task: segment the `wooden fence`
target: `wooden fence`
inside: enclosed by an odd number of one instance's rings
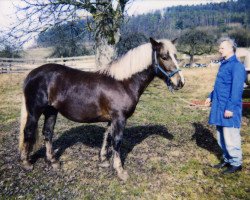
[[[70,67],[79,69],[85,71],[94,71],[96,70],[95,61],[95,56],[81,56],[79,57],[56,58],[38,59],[32,59],[12,58],[0,58],[0,74],[3,73],[17,73],[24,72],[30,70],[47,63],[55,63],[65,65]],[[250,68],[248,67],[246,68],[247,74],[247,81],[246,81],[250,86]]]
[[[23,72],[34,69],[35,68],[44,64],[51,63],[55,63],[64,65],[86,71],[94,71],[96,70],[95,63],[95,56],[79,56],[81,57],[77,57],[57,58],[37,59],[32,59],[12,58],[0,58],[0,73],[18,73]]]

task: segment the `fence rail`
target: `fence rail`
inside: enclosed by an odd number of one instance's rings
[[[86,71],[92,71],[96,70],[95,63],[95,56],[79,56],[81,57],[77,57],[57,58],[37,59],[33,59],[13,58],[0,58],[0,73],[18,73],[28,71],[26,70],[31,70],[43,64],[51,63],[55,63],[65,65]]]

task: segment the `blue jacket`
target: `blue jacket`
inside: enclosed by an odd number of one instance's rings
[[[209,96],[212,102],[212,104],[209,119],[209,124],[221,126],[230,127],[240,128],[241,124],[242,110],[242,96],[244,84],[246,78],[246,74],[245,67],[237,59],[235,55],[226,60],[222,60],[215,82],[214,89]],[[224,115],[225,110],[233,112],[233,117],[229,118],[225,118]]]

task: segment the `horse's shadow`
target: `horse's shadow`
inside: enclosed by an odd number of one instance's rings
[[[89,147],[93,148],[97,148],[101,149],[103,139],[103,135],[105,131],[105,128],[95,125],[84,125],[75,128],[71,128],[70,130],[64,132],[58,139],[53,142],[53,149],[56,149],[56,159],[59,159],[65,150],[69,148],[77,143],[81,143]],[[168,132],[165,126],[157,125],[146,125],[144,126],[138,126],[126,128],[124,131],[123,144],[121,148],[121,158],[123,163],[127,156],[133,149],[136,145],[141,143],[145,139],[151,135],[159,135],[167,139],[172,140],[174,136]],[[34,163],[40,158],[45,158],[45,149],[44,147],[35,152],[31,159],[31,162]]]
[[[201,123],[193,123],[193,125],[195,128],[195,132],[192,136],[192,140],[195,140],[197,145],[202,148],[207,150],[208,151],[212,153],[219,159],[221,158],[221,150],[218,144],[216,139],[214,137],[211,131],[203,126]]]

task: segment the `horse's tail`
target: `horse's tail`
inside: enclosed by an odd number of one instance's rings
[[[19,142],[19,151],[21,152],[24,148],[24,140],[25,136],[24,135],[24,131],[27,121],[28,117],[28,113],[27,110],[25,97],[23,95],[22,101],[21,112],[20,121],[20,125]],[[38,132],[38,128],[36,128],[34,136],[34,143],[33,150],[37,150],[38,148],[39,136]]]
[[[246,70],[248,70],[249,72],[250,68],[250,51],[248,50],[247,50],[244,61],[244,66],[245,64]],[[250,74],[248,71],[246,79],[246,84],[249,85],[250,85]]]
[[[24,130],[27,120],[27,115],[28,117],[27,110],[25,101],[25,97],[23,95],[22,102],[21,111],[20,122],[20,126],[19,141],[19,151],[21,152],[23,150],[24,142]]]
[[[250,68],[250,51],[248,51],[245,57],[244,63],[246,68]]]

